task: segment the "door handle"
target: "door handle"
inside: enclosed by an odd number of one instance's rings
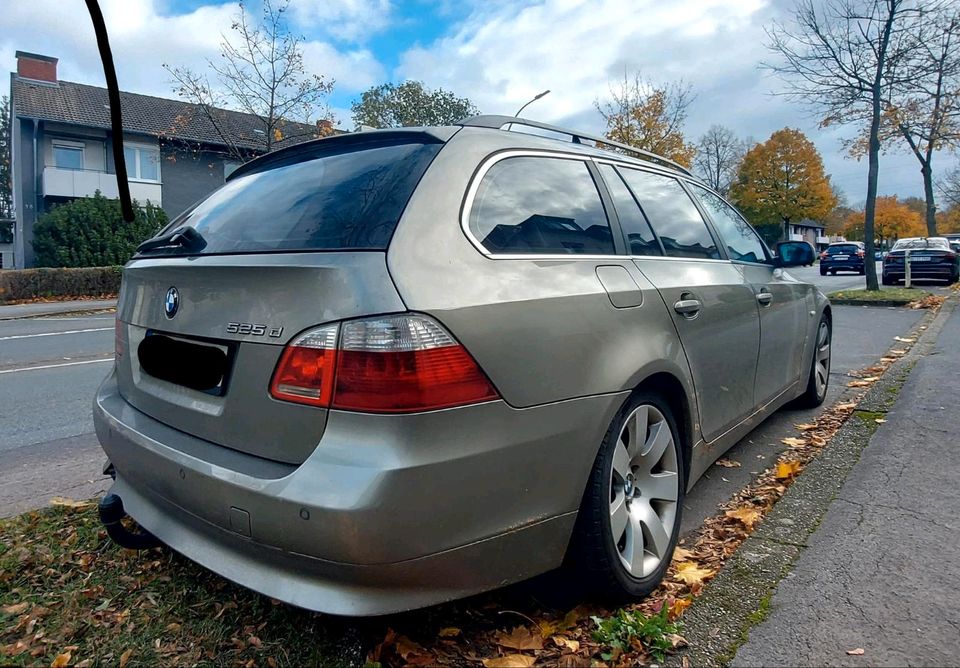
[[[761,305],[765,307],[770,306],[773,300],[773,296],[772,293],[765,291],[756,294],[756,299]]]
[[[674,304],[674,308],[677,313],[687,317],[693,317],[698,314],[702,307],[702,305],[700,301],[696,299],[681,299]]]

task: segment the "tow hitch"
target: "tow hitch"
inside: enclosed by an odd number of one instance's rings
[[[143,550],[161,546],[160,541],[151,534],[141,529],[132,532],[121,523],[126,515],[121,498],[115,494],[108,494],[100,500],[98,507],[99,519],[104,526],[110,538],[116,543],[122,547],[135,550]]]

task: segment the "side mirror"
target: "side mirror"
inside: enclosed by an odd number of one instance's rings
[[[777,243],[774,263],[776,267],[789,267],[813,265],[816,256],[814,248],[808,243],[804,241],[786,241]]]

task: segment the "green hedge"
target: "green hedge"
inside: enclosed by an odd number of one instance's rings
[[[133,255],[139,243],[152,236],[168,223],[164,210],[148,202],[143,207],[134,200],[135,221],[123,221],[119,200],[105,198],[98,190],[93,197],[84,197],[56,206],[40,218],[34,227],[33,247],[35,252],[35,262],[37,267],[99,267],[125,264]]]
[[[0,303],[45,298],[92,297],[104,297],[114,295],[119,292],[122,270],[120,266],[104,267],[37,269],[0,271]]]

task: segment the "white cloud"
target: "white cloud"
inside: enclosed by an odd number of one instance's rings
[[[392,7],[390,0],[297,0],[290,5],[291,12],[296,21],[303,26],[320,29],[341,40],[356,41],[363,40],[383,30],[389,25]]]
[[[304,60],[307,70],[324,76],[333,77],[337,89],[341,91],[357,91],[364,90],[377,83],[383,81],[385,74],[383,67],[369,50],[363,49],[348,51],[340,51],[328,43],[313,41],[304,43]]]

